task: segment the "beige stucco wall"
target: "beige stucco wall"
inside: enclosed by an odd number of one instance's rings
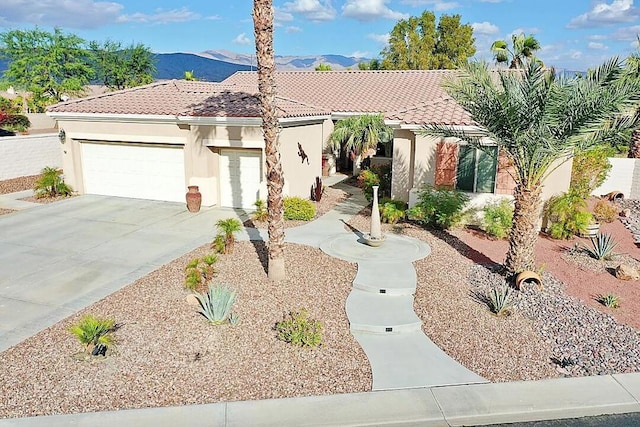
[[[409,200],[409,192],[412,186],[413,181],[415,156],[414,157],[415,137],[413,131],[396,129],[394,132],[393,151],[392,180],[392,189],[391,187],[392,198],[407,201]]]
[[[560,166],[546,178],[543,186],[542,197],[544,201],[545,201],[555,195],[568,191],[571,179],[572,163],[572,159],[570,159],[561,165],[561,161],[555,162],[551,169],[553,169],[556,165],[560,165]]]
[[[300,126],[282,127],[280,134],[280,146],[281,158],[285,180],[285,194],[291,196],[296,196],[304,198],[309,198],[311,189],[316,177],[322,177],[322,156],[324,143],[325,139],[323,139],[325,131],[322,123]],[[308,157],[308,161],[302,162],[301,158],[298,154],[298,143],[300,143],[305,153]]]

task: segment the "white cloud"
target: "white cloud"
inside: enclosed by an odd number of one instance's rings
[[[389,41],[389,33],[382,34],[378,34],[370,33],[366,36],[369,39],[373,40],[383,45],[387,45]]]
[[[591,35],[587,36],[587,39],[590,40],[606,40],[607,38],[607,36],[598,34],[594,34],[596,35]]]
[[[297,33],[302,31],[303,30],[299,27],[295,26],[289,26],[285,28],[285,32],[288,33]]]
[[[333,20],[336,15],[336,11],[333,7],[330,0],[326,0],[322,1],[318,0],[293,0],[295,1],[284,3],[283,8],[282,8],[285,12],[295,14],[301,14],[306,18],[313,21],[324,21]]]
[[[274,20],[277,22],[288,22],[293,21],[294,18],[292,14],[284,11],[278,7],[274,7]]]
[[[605,44],[597,42],[589,42],[587,46],[589,49],[596,50],[606,50],[609,48]]]
[[[251,44],[251,40],[246,36],[246,33],[241,33],[235,37],[232,41],[232,43],[240,45],[246,45]]]
[[[491,35],[499,33],[499,28],[495,25],[489,22],[485,21],[478,23],[472,23],[472,27],[475,34],[486,35]]]
[[[508,38],[511,39],[512,36],[515,35],[523,34],[527,35],[531,35],[539,33],[540,29],[536,27],[526,28],[517,28],[508,34]]]
[[[116,22],[124,7],[121,3],[89,0],[45,1],[3,0],[0,9],[0,26],[16,26],[20,24],[27,24],[47,26],[58,26],[66,28],[96,28]]]
[[[572,59],[578,59],[582,58],[583,54],[581,51],[573,50],[569,52],[569,57]]]
[[[638,10],[633,5],[633,0],[613,0],[611,4],[601,1],[595,4],[590,11],[574,18],[567,24],[567,28],[584,28],[597,27],[620,23],[632,22],[636,20],[638,15]]]
[[[371,21],[382,18],[394,20],[405,19],[410,15],[391,10],[386,5],[390,0],[346,0],[345,4],[342,7],[342,15],[346,17],[355,19],[361,21]]]
[[[640,32],[640,26],[636,25],[637,26],[633,26],[620,28],[613,33],[611,37],[616,40],[627,41],[636,40]]]
[[[118,22],[124,23],[125,22],[151,23],[156,24],[162,24],[193,21],[201,18],[201,15],[190,11],[185,7],[182,8],[169,10],[157,9],[154,14],[135,13],[128,15],[122,15],[118,18]]]
[[[348,56],[360,59],[363,58],[367,58],[370,54],[369,52],[357,51],[356,51],[352,53]]]
[[[456,2],[449,2],[441,0],[402,0],[402,4],[407,4],[414,7],[423,6],[427,6],[431,9],[438,11],[443,11],[453,9],[460,7],[460,4]]]

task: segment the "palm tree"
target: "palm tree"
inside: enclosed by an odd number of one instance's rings
[[[556,78],[555,73],[545,69],[537,61],[530,61],[521,73],[504,70],[492,72],[486,63],[472,63],[466,66],[460,78],[447,82],[445,89],[459,104],[469,112],[478,125],[477,129],[471,130],[441,126],[424,126],[422,134],[459,138],[482,150],[485,138],[491,139],[513,164],[512,174],[516,184],[514,191],[515,206],[512,227],[509,238],[509,248],[504,265],[507,275],[535,268],[534,250],[538,234],[537,230],[542,206],[541,191],[546,178],[562,164],[571,159],[575,150],[587,150],[602,143],[615,143],[628,137],[631,131],[640,121],[636,107],[640,101],[640,80],[626,78],[626,70],[616,57],[586,74],[584,78]]]
[[[272,0],[254,0],[253,7],[253,15],[257,62],[259,96],[265,145],[267,184],[268,194],[267,198],[269,243],[268,250],[268,277],[275,281],[282,281],[285,277],[284,252],[284,238],[283,197],[282,192],[284,183],[284,179],[279,149],[279,143],[277,131],[278,123],[275,101],[275,84],[274,80],[275,62],[273,44],[273,20],[274,14]]]
[[[497,63],[505,63],[509,62],[509,68],[514,69],[523,67],[525,61],[535,59],[534,52],[540,49],[541,47],[537,39],[532,35],[526,36],[522,33],[517,35],[512,35],[512,47],[510,50],[508,44],[505,40],[496,40],[491,47],[491,51],[494,55],[494,58]]]
[[[393,129],[386,125],[382,114],[366,114],[368,115],[352,116],[338,121],[328,139],[331,144],[336,148],[342,147],[348,151],[352,151],[357,155],[365,153],[370,149],[376,149],[378,142],[391,140],[393,133]]]

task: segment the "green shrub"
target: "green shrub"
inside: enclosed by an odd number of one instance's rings
[[[484,214],[483,221],[483,228],[486,233],[499,239],[503,239],[507,237],[510,231],[512,225],[514,208],[511,201],[507,199],[502,199],[500,200],[486,205],[483,210]]]
[[[259,199],[254,202],[254,207],[255,205],[256,209],[253,214],[253,219],[256,221],[263,222],[267,221],[268,216],[268,212],[266,204],[266,202],[260,199]]]
[[[185,287],[190,290],[195,290],[202,284],[208,283],[213,277],[215,270],[213,266],[217,261],[217,256],[214,254],[208,254],[201,258],[195,258],[190,261],[185,268]]]
[[[319,321],[309,318],[308,311],[303,309],[298,312],[291,312],[281,321],[277,323],[275,328],[278,333],[277,337],[286,342],[298,346],[305,347],[315,347],[321,344],[322,340],[322,325]]]
[[[315,215],[315,204],[309,200],[303,199],[299,197],[284,197],[284,218],[287,220],[298,220],[309,221],[313,219]]]
[[[567,239],[573,235],[586,232],[586,227],[593,221],[593,217],[591,213],[587,211],[586,201],[578,194],[570,190],[570,191],[557,196],[552,197],[548,202],[545,211],[547,218],[550,223],[548,230],[552,238],[557,239]]]
[[[379,208],[380,213],[382,222],[392,224],[396,224],[399,220],[404,218],[406,213],[407,207],[407,203],[403,201],[385,198],[380,201]]]
[[[241,230],[242,224],[237,218],[228,218],[226,219],[222,219],[216,222],[216,226],[219,231],[211,245],[214,250],[219,253],[229,254],[233,252],[234,245],[236,240],[235,237],[235,233]]]
[[[412,208],[407,211],[408,218],[421,224],[432,226],[443,229],[448,229],[456,226],[461,222],[465,205],[469,202],[469,197],[464,193],[458,190],[436,189],[429,185],[425,185],[418,195],[418,203]]]
[[[38,198],[62,196],[68,196],[73,192],[72,188],[64,182],[61,170],[51,167],[44,167],[41,172],[41,177],[36,182],[34,188],[35,197]]]
[[[235,319],[233,324],[237,323],[237,317],[231,315],[231,309],[236,298],[236,291],[227,285],[216,285],[210,284],[207,293],[196,293],[195,295],[200,307],[200,314],[204,316],[211,324],[216,325]]]
[[[605,180],[612,166],[607,158],[615,156],[615,149],[608,146],[599,146],[590,150],[577,153],[573,159],[570,189],[582,198],[587,199],[597,187],[601,185]]]
[[[31,124],[27,116],[19,114],[8,114],[0,112],[0,128],[10,131],[19,132],[23,132],[28,130]]]
[[[70,327],[69,330],[74,336],[76,336],[80,343],[85,346],[85,352],[91,354],[96,346],[101,345],[107,346],[112,344],[114,340],[111,334],[115,327],[115,322],[113,319],[105,318],[98,318],[92,315],[85,315],[75,324]]]
[[[379,186],[378,194],[381,198],[386,197],[390,197],[391,193],[391,189],[392,169],[390,164],[383,165],[374,166],[369,169],[365,169],[361,171],[358,177],[358,184],[364,194],[366,199],[370,202],[373,200],[373,186]]]
[[[599,221],[610,223],[617,219],[618,215],[618,208],[613,203],[609,201],[604,199],[600,199],[595,203],[593,210],[593,215],[596,220]]]
[[[610,293],[606,294],[597,296],[597,301],[603,305],[609,308],[618,308],[620,305],[620,299],[617,295]]]
[[[586,248],[591,257],[600,260],[605,260],[610,259],[613,255],[613,250],[617,244],[611,234],[603,233],[605,234],[598,233],[595,237],[591,238],[592,248]]]

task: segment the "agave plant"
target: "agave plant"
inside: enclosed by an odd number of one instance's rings
[[[207,293],[196,293],[195,296],[199,303],[200,307],[200,312],[212,325],[219,325],[231,319],[231,309],[236,297],[236,291],[227,285],[216,285],[210,284]]]
[[[507,285],[502,287],[495,287],[490,290],[488,297],[488,303],[490,311],[498,316],[508,316],[511,312],[511,307],[512,307],[510,299],[511,297],[511,290]]]
[[[595,237],[591,238],[591,241],[593,248],[586,248],[589,254],[594,258],[600,260],[605,260],[609,259],[614,255],[613,250],[617,244],[614,239],[612,235],[607,233],[598,233]]]

